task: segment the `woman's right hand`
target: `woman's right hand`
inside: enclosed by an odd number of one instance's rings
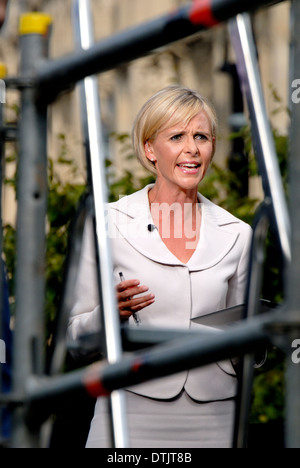
[[[155,298],[154,294],[149,294],[141,296],[139,295],[146,292],[150,289],[147,286],[141,285],[139,280],[135,279],[128,279],[130,280],[125,280],[117,284],[116,289],[117,297],[117,301],[120,314],[121,320],[128,320],[131,315],[148,306],[154,302]]]

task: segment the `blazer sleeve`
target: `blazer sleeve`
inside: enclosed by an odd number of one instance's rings
[[[228,290],[226,307],[231,307],[245,302],[245,296],[249,272],[250,249],[252,238],[252,228],[247,223],[242,223],[242,227],[238,241],[240,243],[240,247],[241,253],[239,261],[237,264],[236,272],[229,281],[229,286]]]
[[[88,219],[84,229],[83,240],[76,283],[74,292],[73,305],[71,309],[66,338],[68,342],[76,341],[80,335],[99,331],[100,327],[100,319],[99,296],[97,280],[97,275],[95,261],[95,251],[93,235],[93,227],[92,220]]]

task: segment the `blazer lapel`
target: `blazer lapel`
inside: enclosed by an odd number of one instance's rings
[[[239,222],[239,220],[201,195],[199,197],[201,201],[202,215],[202,222],[201,226],[200,239],[195,252],[187,264],[183,264],[171,253],[162,240],[157,229],[149,231],[148,226],[153,224],[148,201],[148,192],[152,185],[148,185],[143,189],[131,195],[122,198],[118,201],[109,205],[113,213],[113,221],[120,236],[125,238],[133,247],[146,257],[156,262],[169,265],[186,266],[192,271],[202,270],[211,267],[219,262],[231,249],[237,239],[238,234],[226,229],[226,225]]]
[[[149,225],[154,226],[152,217],[150,212],[148,198],[148,192],[153,185],[152,183],[141,190],[131,195],[122,198],[117,202],[109,204],[115,212],[113,218],[115,219],[116,227],[121,236],[125,238],[131,245],[143,255],[156,262],[171,265],[181,265],[182,263],[170,252],[161,239],[158,231],[155,227],[152,231],[148,229]]]
[[[225,228],[233,223],[239,222],[239,220],[228,213],[225,210],[219,211],[220,209],[202,196],[202,216],[200,236],[199,242],[196,250],[188,263],[189,268],[191,271],[202,270],[212,267],[221,261],[233,247],[238,237],[238,233]]]

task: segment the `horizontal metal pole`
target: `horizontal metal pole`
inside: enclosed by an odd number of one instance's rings
[[[188,332],[177,329],[159,329],[151,327],[146,327],[142,325],[137,328],[136,326],[129,326],[127,325],[121,326],[122,348],[126,352],[131,351],[135,351],[150,347],[176,339],[188,336],[196,336],[199,338],[206,336],[210,333],[218,333],[220,331],[212,328],[207,331],[199,331],[189,330]],[[105,345],[101,345],[101,341],[102,333],[100,332],[89,333],[82,335],[75,341],[65,344],[68,351],[77,355],[82,356],[91,355],[95,356],[100,354],[104,355],[105,351]]]
[[[49,417],[57,401],[74,392],[86,392],[94,397],[110,395],[113,391],[157,378],[170,375],[184,370],[200,367],[215,362],[249,353],[268,345],[272,343],[272,337],[269,328],[281,316],[280,307],[273,312],[267,313],[240,324],[234,325],[219,333],[210,333],[205,336],[201,332],[199,337],[192,333],[186,332],[186,336],[157,346],[149,350],[136,353],[132,356],[110,365],[105,361],[88,366],[83,369],[60,376],[39,378],[34,376],[28,380],[27,392],[28,414],[28,424],[38,424],[40,416],[46,413]],[[38,406],[39,411],[35,411]]]
[[[0,127],[0,140],[8,142],[17,141],[19,135],[18,131],[20,130],[15,126],[7,126],[5,125]]]
[[[76,52],[55,60],[41,62],[36,70],[35,81],[37,96],[37,100],[48,103],[52,102],[60,92],[65,90],[86,77],[112,69],[122,64],[141,57],[154,50],[191,35],[225,21],[241,12],[248,11],[272,4],[279,3],[284,0],[271,1],[266,0],[210,0],[196,0],[170,13],[120,32],[100,41],[87,50]]]

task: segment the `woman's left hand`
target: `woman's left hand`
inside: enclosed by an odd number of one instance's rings
[[[140,285],[140,281],[136,279],[131,279],[129,280],[125,280],[117,284],[116,289],[118,306],[120,314],[121,320],[127,320],[133,314],[146,307],[154,302],[155,298],[154,294],[150,294],[139,296],[139,295],[148,291],[150,289],[144,285]]]

